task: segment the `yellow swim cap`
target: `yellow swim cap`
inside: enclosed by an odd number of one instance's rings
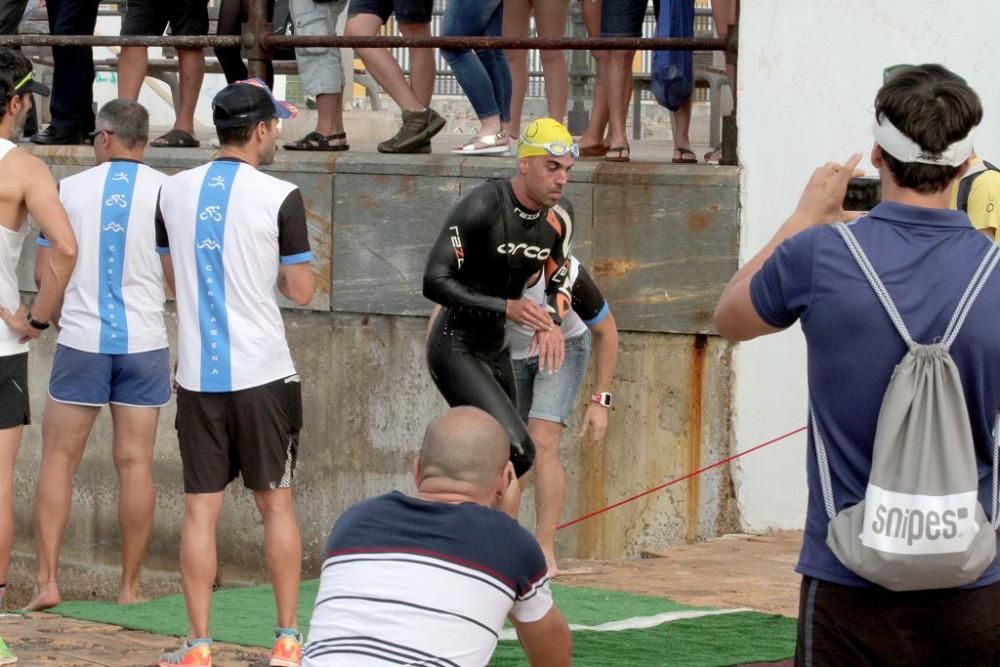
[[[571,152],[574,142],[573,138],[568,129],[561,123],[551,118],[542,118],[534,121],[526,127],[520,138],[518,148],[518,158],[549,155],[558,156],[565,155]]]

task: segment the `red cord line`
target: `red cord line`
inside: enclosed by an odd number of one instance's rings
[[[557,526],[557,530],[563,529],[626,504],[675,484],[686,480],[768,446],[804,431],[808,427],[804,426],[736,454],[715,462],[677,478],[671,480],[608,506],[589,513]]]

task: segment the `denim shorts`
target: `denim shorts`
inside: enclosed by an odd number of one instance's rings
[[[373,14],[378,16],[384,24],[391,16],[395,15],[397,23],[406,24],[431,23],[433,8],[433,0],[350,0],[348,11],[348,17],[360,14]]]
[[[49,394],[53,400],[64,403],[98,407],[112,403],[137,407],[160,407],[167,404],[171,397],[169,354],[168,348],[129,354],[102,354],[82,351],[59,344],[54,355],[49,387]]]
[[[565,426],[571,413],[585,375],[589,361],[591,342],[591,335],[588,329],[584,334],[565,340],[565,357],[558,373],[538,372],[538,357],[513,360],[514,375],[517,386],[517,396],[518,410],[525,421],[530,418],[559,423]]]
[[[605,0],[602,6],[601,29],[601,36],[608,37],[638,37],[642,35],[642,27],[648,2],[647,0]],[[655,16],[659,16],[659,0],[653,0]]]

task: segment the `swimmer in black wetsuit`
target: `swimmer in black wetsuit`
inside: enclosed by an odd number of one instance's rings
[[[433,380],[450,405],[471,405],[486,410],[505,427],[511,442],[511,460],[518,478],[531,469],[535,447],[517,410],[511,359],[505,343],[505,325],[507,318],[535,329],[539,345],[561,347],[560,318],[569,311],[570,294],[561,286],[566,277],[573,222],[572,207],[561,195],[578,150],[567,129],[553,119],[540,119],[527,127],[519,144],[518,174],[511,180],[491,180],[473,189],[450,210],[443,229],[431,251],[424,276],[423,295],[444,307],[432,323],[427,345],[428,363]],[[527,280],[541,270],[547,283],[547,306],[522,297]]]

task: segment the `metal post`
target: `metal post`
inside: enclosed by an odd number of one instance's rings
[[[267,17],[267,0],[248,0],[248,21],[242,25],[241,41],[243,48],[243,54],[248,60],[249,76],[266,80],[267,63],[271,58],[271,52],[264,44],[264,36],[274,31]]]
[[[734,10],[736,15],[733,23],[729,25],[728,36],[728,43],[724,52],[727,65],[731,65],[734,75],[729,83],[733,102],[732,112],[723,118],[722,137],[722,154],[720,163],[726,165],[737,165],[738,128],[736,120],[737,104],[738,99],[736,78],[738,54],[738,39],[740,3],[736,0]]]
[[[584,132],[589,122],[589,115],[585,106],[588,80],[591,76],[591,59],[587,51],[573,50],[570,55],[569,81],[571,90],[572,106],[568,113],[568,128],[573,135],[579,135]],[[580,4],[574,2],[571,7],[570,36],[575,37],[586,36]]]

